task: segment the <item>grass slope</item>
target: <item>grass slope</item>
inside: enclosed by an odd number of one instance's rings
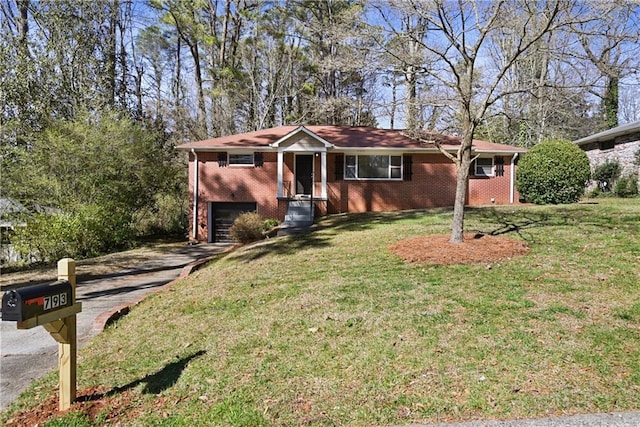
[[[320,230],[308,235],[274,239],[240,249],[213,262],[180,283],[150,297],[80,351],[78,388],[99,387],[106,402],[94,424],[117,420],[124,425],[246,425],[379,425],[487,418],[515,418],[559,414],[639,409],[640,401],[640,199],[560,206],[470,209],[466,217],[466,230],[503,233],[526,241],[532,253],[492,265],[429,266],[403,263],[387,249],[392,244],[417,235],[447,233],[451,212],[410,212],[335,216],[320,220]],[[38,382],[11,409],[11,413],[55,392],[54,374]],[[89,418],[71,414],[53,423],[91,425]]]

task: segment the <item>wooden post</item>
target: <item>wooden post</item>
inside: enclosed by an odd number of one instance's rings
[[[82,310],[82,304],[76,301],[76,287],[75,260],[68,258],[58,261],[58,279],[67,281],[71,288],[71,301],[63,303],[63,308],[55,309],[48,308],[46,312],[42,310],[32,317],[17,322],[17,329],[30,329],[42,325],[59,344],[59,410],[64,411],[69,409],[76,398],[77,362],[77,330],[76,315]],[[59,298],[69,294],[69,288],[65,285],[65,293],[55,296]],[[49,297],[41,297],[34,300],[42,300],[40,304],[44,309],[44,300]]]
[[[62,411],[68,410],[76,399],[77,361],[77,345],[76,314],[61,319],[59,331],[61,335],[59,341],[59,409]],[[76,275],[75,271],[76,265],[74,260],[70,258],[63,258],[58,263],[58,279],[68,280],[72,288],[72,303],[75,304],[76,290]],[[48,325],[54,326],[55,322]]]

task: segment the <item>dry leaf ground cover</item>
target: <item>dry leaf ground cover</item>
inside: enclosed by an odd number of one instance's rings
[[[80,281],[124,270],[138,264],[154,259],[159,255],[175,249],[184,245],[184,241],[157,241],[129,250],[88,259],[77,260],[76,273]],[[0,273],[0,288],[10,288],[17,283],[21,285],[28,284],[34,284],[57,279],[57,266],[55,265],[41,266],[33,269],[16,271],[4,269]]]
[[[416,256],[408,261],[397,254],[397,248],[413,239],[446,234],[452,217],[449,211],[418,211],[383,214],[347,215],[324,218],[312,234],[274,239],[243,248],[217,259],[185,280],[150,297],[80,351],[78,385],[84,400],[65,416],[49,414],[51,425],[231,425],[386,425],[473,419],[506,419],[561,414],[639,409],[640,401],[640,199],[547,207],[487,208],[468,210],[466,228],[490,252],[493,238],[509,239],[518,252],[470,263],[433,264]],[[36,383],[0,420],[10,425],[47,410],[55,391],[54,374]],[[440,244],[416,246],[422,252],[444,252]]]

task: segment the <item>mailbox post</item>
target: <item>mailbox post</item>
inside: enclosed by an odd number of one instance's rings
[[[45,329],[54,337],[59,344],[59,406],[60,410],[67,410],[75,400],[77,379],[76,375],[77,369],[77,334],[76,327],[77,323],[76,314],[62,318],[44,325]],[[72,290],[72,304],[76,304],[75,298],[76,290],[75,260],[64,258],[58,262],[58,280],[66,280],[71,284]]]
[[[28,329],[42,325],[59,344],[59,410],[68,410],[76,397],[77,334],[76,325],[76,314],[81,311],[81,303],[75,302],[76,287],[75,260],[68,258],[58,261],[58,281],[50,285],[38,285],[9,291],[2,297],[2,321],[17,321],[17,329]]]

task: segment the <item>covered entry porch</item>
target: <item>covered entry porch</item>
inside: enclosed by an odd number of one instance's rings
[[[277,200],[295,200],[306,199],[327,201],[327,149],[334,148],[332,144],[310,132],[305,127],[302,126],[269,146],[277,148]]]

